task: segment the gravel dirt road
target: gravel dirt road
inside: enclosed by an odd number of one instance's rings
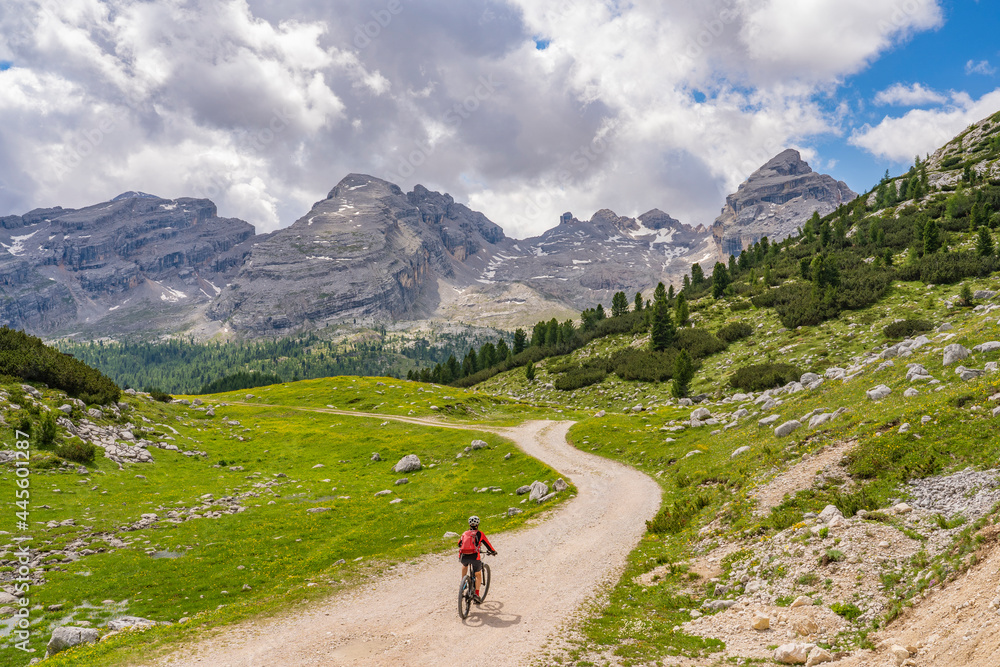
[[[565,441],[571,422],[534,421],[496,432],[513,440],[525,453],[547,463],[578,488],[577,496],[554,509],[540,524],[508,534],[490,535],[499,556],[490,559],[494,583],[486,601],[463,621],[457,615],[457,593],[460,576],[457,549],[401,564],[391,576],[367,583],[303,610],[274,619],[244,623],[162,658],[155,665],[188,665],[285,667],[306,665],[343,666],[433,666],[459,664],[475,654],[493,665],[523,666],[540,656],[547,640],[559,637],[562,627],[604,584],[618,580],[628,555],[644,533],[644,521],[656,515],[662,494],[655,481],[629,467],[579,451]],[[396,418],[426,425],[447,426],[430,420]]]

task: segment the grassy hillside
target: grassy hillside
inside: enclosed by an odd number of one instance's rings
[[[321,401],[349,408],[359,404],[351,387],[360,384],[366,399],[383,391],[380,380],[333,379],[271,387],[263,393],[275,404],[231,403],[223,396],[206,396],[202,405],[163,404],[140,395],[126,395],[118,408],[89,413],[71,404],[74,429],[86,420],[125,442],[146,441],[178,447],[178,451],[149,446],[153,462],[116,464],[101,454],[81,467],[55,455],[65,443],[75,440],[61,421],[53,444],[40,446],[40,423],[68,400],[60,391],[44,390],[35,399],[15,385],[0,390],[0,414],[6,424],[32,425],[29,528],[16,528],[12,509],[2,524],[8,538],[32,536],[34,584],[31,588],[31,647],[41,656],[53,626],[67,623],[100,626],[125,614],[173,624],[133,636],[125,634],[55,658],[46,664],[110,664],[211,627],[321,596],[401,560],[453,546],[442,537],[446,531],[461,531],[469,514],[480,514],[491,533],[517,527],[541,509],[520,503],[513,490],[536,479],[553,481],[557,473],[525,456],[498,436],[297,409]],[[6,583],[15,576],[14,541],[0,547],[0,575]],[[13,649],[10,634],[5,635],[0,665],[24,665],[33,656]],[[398,475],[391,467],[406,454],[417,454],[424,467],[419,471]],[[0,465],[0,486],[14,501],[15,464]],[[389,390],[401,394],[433,394],[436,389],[403,382]],[[491,446],[456,458],[475,437]],[[13,450],[14,432],[4,425],[4,455]],[[506,518],[508,506],[525,509],[522,515]],[[487,486],[495,490],[478,494],[473,488]],[[423,400],[418,411],[433,415]],[[4,614],[0,622],[10,627],[11,617]],[[127,429],[136,441],[120,436]]]

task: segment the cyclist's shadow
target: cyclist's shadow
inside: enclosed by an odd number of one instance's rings
[[[487,626],[499,628],[507,628],[518,624],[522,621],[520,615],[504,613],[502,610],[504,606],[502,602],[495,600],[486,600],[481,605],[471,607],[468,617],[462,622],[466,625],[473,627]]]

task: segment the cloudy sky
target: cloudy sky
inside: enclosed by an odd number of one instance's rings
[[[1000,42],[996,39],[997,7],[985,0],[449,0],[1,0],[0,5],[0,216],[46,206],[76,207],[104,201],[125,190],[140,190],[166,197],[196,196],[214,199],[222,215],[247,219],[263,232],[292,224],[349,172],[371,173],[408,189],[420,182],[483,211],[514,237],[532,236],[555,224],[564,210],[583,218],[604,207],[632,215],[657,207],[690,224],[712,222],[726,195],[762,163],[788,146],[800,149],[815,169],[832,174],[858,191],[868,189],[886,169],[899,173],[919,154],[929,153],[970,123],[1000,110]]]

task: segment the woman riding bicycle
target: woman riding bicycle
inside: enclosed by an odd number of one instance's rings
[[[483,532],[478,529],[480,522],[479,516],[470,516],[469,521],[470,529],[461,536],[458,544],[460,551],[460,560],[462,564],[462,579],[467,575],[468,567],[471,565],[475,574],[475,590],[473,601],[477,604],[481,603],[480,592],[482,580],[482,566],[480,550],[480,544],[484,542],[491,556],[497,554]]]

